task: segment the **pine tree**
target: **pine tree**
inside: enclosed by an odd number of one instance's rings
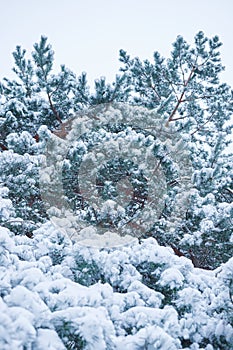
[[[229,86],[220,82],[220,74],[224,69],[221,62],[219,49],[222,45],[217,36],[210,39],[206,38],[203,32],[199,32],[195,37],[195,44],[192,48],[180,35],[173,45],[171,57],[166,60],[157,52],[154,53],[154,62],[152,63],[147,60],[142,62],[137,58],[131,59],[126,51],[120,50],[120,60],[123,64],[121,71],[130,79],[132,88],[134,92],[134,103],[154,109],[166,120],[167,125],[173,123],[179,132],[186,137],[189,143],[190,155],[194,170],[193,185],[195,189],[190,205],[187,209],[186,218],[173,237],[169,236],[169,242],[189,253],[196,265],[210,267],[216,266],[221,261],[225,261],[232,256],[233,251],[231,238],[233,213],[232,208],[232,156],[223,154],[228,145],[232,127],[229,123],[233,109],[233,93]],[[157,226],[154,230],[154,236],[164,245],[163,231],[159,231]]]
[[[51,47],[47,42],[47,38],[42,36],[40,42],[35,44],[31,59],[27,59],[25,50],[18,45],[13,53],[15,63],[13,70],[16,75],[15,81],[4,78],[0,85],[1,98],[0,113],[0,150],[5,152],[1,155],[1,165],[0,180],[8,189],[8,197],[13,202],[15,210],[15,216],[4,226],[8,226],[16,232],[25,232],[21,224],[17,224],[21,219],[31,223],[29,232],[39,224],[48,218],[43,207],[39,186],[39,180],[40,154],[44,152],[49,132],[55,129],[79,110],[88,104],[88,87],[84,73],[77,80],[74,74],[62,64],[59,74],[53,74],[54,53]]]
[[[196,36],[194,48],[190,47],[182,37],[178,37],[170,59],[165,60],[156,52],[153,63],[132,59],[122,50],[120,59],[125,65],[111,85],[103,78],[96,80],[94,93],[90,93],[85,72],[77,77],[63,65],[58,75],[53,72],[54,53],[45,36],[35,45],[31,60],[26,59],[26,52],[18,46],[14,52],[16,80],[5,79],[0,85],[0,325],[0,349],[42,349],[52,347],[56,349],[135,349],[224,349],[229,350],[233,342],[233,278],[232,237],[233,157],[226,150],[231,129],[229,122],[232,114],[232,93],[230,87],[219,82],[219,75],[223,69],[218,51],[220,46],[218,38],[208,39],[201,32]],[[43,190],[53,190],[56,195],[56,177],[52,172],[50,187],[42,188],[38,172],[42,168],[45,155],[50,162],[45,146],[62,142],[64,138],[71,141],[69,149],[53,149],[52,155],[62,163],[62,175],[63,197],[56,197],[57,211],[64,198],[84,219],[87,231],[98,225],[110,230],[128,221],[141,220],[140,225],[131,225],[130,230],[139,238],[139,242],[106,249],[82,246],[51,224],[41,197]],[[91,207],[91,197],[96,192],[104,204],[99,212]],[[87,180],[83,193],[88,196],[80,201],[78,179]],[[183,187],[179,180],[182,175],[189,177],[192,169],[192,182],[188,179],[189,185]],[[220,266],[213,271],[197,270],[184,255],[190,257],[195,266],[209,268]],[[179,213],[179,202],[186,204]],[[148,187],[150,177],[154,186]],[[182,202],[187,193],[189,200]]]
[[[29,176],[33,176],[35,184],[38,184],[39,157],[51,132],[59,135],[59,128],[66,137],[66,126],[78,112],[83,111],[83,116],[88,109],[104,104],[109,107],[111,103],[123,102],[133,106],[145,107],[155,115],[165,127],[170,126],[180,134],[187,142],[193,169],[193,190],[184,220],[171,229],[170,224],[172,213],[172,195],[175,196],[176,186],[170,189],[172,194],[160,218],[151,223],[151,228],[146,235],[152,235],[162,244],[172,246],[180,255],[184,254],[192,259],[197,266],[214,267],[232,256],[232,240],[231,236],[232,218],[232,155],[225,155],[225,150],[228,145],[231,132],[230,120],[233,108],[232,92],[229,86],[220,82],[220,75],[224,68],[221,63],[220,50],[221,44],[217,36],[209,39],[201,31],[196,35],[194,46],[190,46],[180,35],[174,43],[170,58],[164,59],[158,52],[154,52],[154,63],[147,60],[143,62],[138,58],[132,58],[124,51],[120,50],[120,61],[124,64],[112,85],[103,77],[96,80],[94,92],[90,93],[85,72],[76,78],[75,74],[63,65],[57,75],[53,71],[54,53],[46,37],[42,36],[39,42],[35,44],[31,59],[26,59],[26,51],[18,45],[13,55],[16,64],[13,69],[16,74],[16,80],[4,79],[0,86],[1,97],[0,116],[0,148],[3,153],[8,152],[13,163],[7,163],[3,154],[4,171],[7,176],[1,173],[1,180],[9,190],[8,195],[14,204],[18,216],[28,220],[42,221],[46,218],[39,207],[42,217],[35,216],[34,209],[40,201],[39,189],[35,190],[24,185],[24,196],[19,195],[20,200],[13,197],[19,190],[15,190],[18,164],[22,164],[22,176],[18,184],[23,181],[30,183]],[[98,180],[102,189],[101,197],[108,195],[112,201],[116,188],[114,180],[112,189],[106,187],[109,175],[101,170]],[[169,185],[175,178],[174,168],[179,167],[179,160],[171,158],[166,165],[164,160],[162,169]],[[105,126],[106,134],[124,132],[126,126],[119,124],[117,118],[111,125]],[[145,138],[150,136],[150,125],[144,131],[132,127],[132,137],[135,132]],[[154,153],[157,160],[165,151],[164,145],[154,145]],[[98,129],[90,131],[88,142],[98,134]],[[120,159],[108,164],[106,172],[119,163]],[[146,190],[142,180],[135,193]],[[16,173],[15,183],[8,180],[10,173]],[[151,119],[145,115],[145,125]],[[21,199],[25,197],[29,198],[22,204]],[[31,167],[30,172],[25,169]]]

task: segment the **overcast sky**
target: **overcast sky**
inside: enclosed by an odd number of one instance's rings
[[[193,42],[194,35],[202,29],[208,37],[218,34],[223,43],[222,52],[223,64],[227,67],[222,79],[233,87],[233,61],[232,57],[233,49],[233,0],[227,0],[140,0],[33,0],[0,0],[1,10],[0,33],[0,80],[4,77],[13,77],[11,70],[13,64],[12,53],[17,45],[21,45],[29,54],[33,49],[33,44],[39,41],[41,34],[47,36],[55,52],[56,70],[58,70],[60,64],[64,64],[78,75],[83,71],[87,71],[89,84],[93,86],[93,80],[101,76],[106,76],[109,81],[113,79],[120,65],[118,61],[119,49],[123,48],[133,56],[152,59],[153,51],[159,51],[164,57],[168,56],[175,39],[180,33],[189,43]]]

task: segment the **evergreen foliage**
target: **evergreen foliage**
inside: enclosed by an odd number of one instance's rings
[[[230,349],[233,341],[233,170],[233,155],[227,151],[232,133],[233,92],[229,86],[220,80],[223,68],[220,56],[221,44],[218,37],[207,39],[202,31],[195,36],[193,47],[180,36],[175,40],[170,58],[164,59],[158,52],[154,53],[153,62],[132,57],[124,50],[120,51],[121,69],[111,85],[103,76],[95,81],[94,92],[89,89],[86,72],[77,76],[62,64],[58,73],[54,72],[54,51],[44,35],[35,45],[30,59],[19,45],[13,53],[15,80],[4,78],[0,85],[0,349],[47,349],[51,344],[56,349],[171,349],[203,349],[207,350]],[[143,168],[131,160],[116,157],[99,167],[96,180],[99,196],[111,204],[117,199],[117,183],[128,177],[135,197],[112,221],[108,211],[96,215],[91,206],[80,198],[77,174],[81,162],[97,141],[102,144],[109,140],[120,141],[126,149],[132,142],[140,152],[144,145],[160,163],[166,180],[168,194],[165,207],[160,216],[150,221],[147,230],[136,244],[114,249],[91,249],[75,244],[50,223],[39,185],[39,173],[47,142],[53,134],[65,138],[69,129],[69,124],[79,112],[81,121],[90,110],[102,114],[99,104],[105,104],[107,113],[115,103],[124,103],[135,110],[129,115],[137,121],[139,113],[145,120],[145,129],[122,123],[120,112],[113,115],[113,122],[86,131],[68,152],[63,168],[63,183],[67,198],[74,210],[81,211],[87,223],[111,228],[123,223],[125,211],[128,220],[142,210],[149,196],[147,181]],[[191,194],[183,218],[170,225],[179,184],[176,180],[180,165],[176,157],[168,155],[166,145],[154,137],[151,121],[154,117],[167,128],[171,127],[186,143],[193,170]]]
[[[3,350],[29,348],[40,349],[44,346],[52,346],[56,349],[131,349],[160,348],[165,350],[172,349],[203,349],[207,350],[230,349],[233,338],[232,259],[214,271],[195,269],[189,259],[177,257],[170,248],[159,246],[153,238],[144,240],[139,244],[108,251],[82,247],[65,239],[60,243],[60,233],[48,222],[34,232],[34,240],[24,236],[14,236],[8,229],[0,228],[0,262],[1,266],[0,275],[1,280],[0,291],[0,345]],[[52,261],[50,257],[58,246],[59,241],[63,255],[62,260]]]
[[[54,53],[46,37],[42,36],[40,42],[35,44],[31,59],[26,59],[26,51],[18,45],[13,53],[15,64],[13,70],[18,78],[11,81],[5,78],[1,85],[0,143],[2,151],[1,182],[9,188],[9,197],[13,202],[16,216],[25,220],[31,220],[36,224],[44,221],[47,217],[42,207],[38,186],[38,175],[36,169],[40,162],[38,156],[31,158],[26,154],[36,155],[42,152],[49,134],[49,130],[53,132],[58,126],[62,129],[66,121],[71,119],[77,112],[102,103],[119,102],[127,102],[133,105],[137,104],[154,110],[161,116],[161,120],[174,126],[188,143],[193,167],[193,193],[186,214],[186,219],[171,233],[165,219],[169,211],[158,221],[154,221],[154,228],[148,234],[153,236],[162,244],[175,246],[183,253],[192,258],[196,266],[212,268],[227,260],[233,254],[231,241],[232,227],[232,195],[233,188],[232,155],[224,153],[229,141],[229,136],[232,128],[229,122],[232,114],[232,92],[229,86],[220,82],[219,76],[224,68],[221,63],[220,50],[221,44],[217,36],[207,39],[201,31],[195,36],[195,46],[190,46],[180,35],[175,41],[170,58],[165,60],[158,52],[154,52],[154,62],[142,61],[138,58],[132,58],[124,51],[120,50],[120,60],[123,64],[120,75],[116,75],[116,81],[111,85],[102,77],[95,82],[95,90],[91,95],[85,72],[76,78],[75,74],[62,65],[59,74],[53,74]],[[124,130],[124,126],[115,125],[119,131]],[[13,154],[4,154],[8,150],[13,150]],[[104,174],[103,190],[107,179]],[[30,171],[25,164],[30,164]],[[15,172],[22,174],[14,176]]]
[[[123,64],[122,70],[124,74],[129,77],[134,93],[133,102],[140,105],[155,109],[167,119],[167,124],[174,123],[180,132],[185,136],[189,143],[191,160],[194,170],[193,183],[195,188],[190,205],[187,209],[187,218],[178,229],[177,236],[170,242],[187,251],[191,249],[196,265],[204,267],[216,267],[219,261],[225,261],[233,255],[231,236],[232,232],[232,219],[233,215],[232,204],[233,195],[232,190],[232,168],[233,160],[232,155],[225,155],[224,151],[229,143],[229,137],[233,126],[229,123],[233,109],[233,93],[230,87],[220,81],[220,74],[224,69],[221,62],[219,49],[222,45],[217,36],[210,39],[206,38],[203,32],[199,32],[195,38],[195,44],[192,48],[180,35],[173,45],[171,57],[166,60],[157,52],[154,53],[154,63],[147,61],[142,62],[137,58],[132,59],[124,50],[120,50],[120,60]],[[162,244],[166,243],[161,239],[162,233],[155,229],[154,235]]]

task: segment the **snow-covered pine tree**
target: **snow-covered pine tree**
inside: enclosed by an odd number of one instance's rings
[[[191,48],[180,35],[173,46],[170,58],[166,60],[156,51],[153,64],[147,60],[142,62],[137,58],[131,59],[124,50],[120,51],[120,61],[124,63],[121,73],[111,85],[103,78],[96,80],[94,93],[90,94],[85,73],[77,77],[63,65],[58,75],[53,73],[54,52],[44,36],[35,44],[31,59],[26,59],[26,52],[18,46],[13,54],[15,61],[14,70],[18,79],[11,81],[5,78],[1,85],[0,147],[4,153],[9,149],[27,158],[27,153],[35,156],[42,151],[44,140],[49,134],[46,128],[52,131],[58,127],[62,128],[65,122],[78,111],[101,103],[124,102],[149,108],[161,116],[161,122],[173,125],[183,136],[189,144],[190,154],[194,170],[193,179],[194,190],[189,205],[186,210],[186,219],[173,231],[169,231],[169,221],[164,217],[154,223],[153,229],[148,235],[153,234],[161,244],[171,245],[193,259],[197,266],[213,267],[226,260],[232,255],[231,231],[232,223],[232,155],[223,155],[228,143],[227,136],[232,132],[228,122],[232,113],[232,93],[230,87],[219,82],[220,74],[223,70],[219,50],[221,44],[218,37],[207,39],[201,31],[195,38],[195,45]],[[14,182],[6,184],[6,175],[3,180],[4,186],[9,187],[8,196],[16,202],[19,208],[26,206],[14,198]],[[37,202],[39,196],[30,193],[28,203]],[[39,162],[34,158],[32,168]],[[12,163],[6,173],[15,166]],[[20,162],[14,157],[16,166]],[[22,175],[25,182],[29,178]],[[28,212],[34,212],[28,207]],[[41,136],[38,144],[38,135]],[[26,190],[23,196],[27,196]]]
[[[154,52],[154,63],[148,60],[142,61],[138,58],[131,58],[124,50],[120,50],[120,61],[124,64],[121,69],[131,82],[134,93],[133,100],[136,104],[157,110],[161,117],[166,119],[167,126],[172,123],[186,139],[189,144],[190,154],[194,171],[193,182],[194,190],[190,204],[187,208],[186,219],[168,239],[163,230],[158,231],[158,226],[154,228],[154,235],[162,244],[171,243],[189,253],[196,265],[204,267],[214,267],[221,261],[225,261],[233,255],[232,238],[232,220],[233,214],[232,201],[233,197],[232,190],[233,183],[232,166],[232,155],[226,155],[225,151],[229,143],[229,137],[232,127],[229,122],[233,111],[233,92],[228,85],[220,82],[221,73],[224,69],[221,62],[219,49],[222,45],[217,36],[209,39],[200,31],[195,37],[195,43],[192,47],[179,35],[174,43],[170,58],[164,59],[158,52]]]
[[[43,207],[39,189],[39,177],[38,172],[40,164],[40,153],[44,152],[45,141],[49,134],[49,130],[54,130],[65,120],[76,113],[76,111],[88,104],[89,93],[85,73],[78,78],[62,64],[59,74],[53,74],[54,53],[46,38],[42,36],[39,43],[35,44],[31,59],[27,59],[25,50],[18,45],[13,53],[15,63],[13,70],[16,74],[15,81],[4,78],[0,85],[1,98],[0,113],[0,137],[1,163],[0,180],[9,191],[7,195],[14,205],[15,211],[14,217],[9,222],[5,222],[5,226],[12,228],[15,232],[26,232],[22,227],[29,224],[22,224],[21,220],[27,220],[32,228],[47,218]]]
[[[85,73],[76,78],[75,74],[63,65],[61,65],[60,72],[56,74],[53,73],[54,53],[46,37],[42,36],[39,43],[35,44],[31,59],[26,59],[26,51],[18,45],[13,53],[15,64],[13,70],[16,74],[16,79],[11,81],[5,77],[1,83],[1,124],[0,143],[6,147],[5,140],[8,134],[14,132],[21,132],[25,130],[35,137],[40,126],[45,124],[51,131],[58,126],[65,120],[74,115],[76,111],[88,105],[89,97],[89,91]]]
[[[0,245],[0,348],[7,350],[20,348],[37,350],[52,347],[57,350],[72,349],[156,349],[181,349],[229,350],[233,342],[233,258],[224,264],[220,263],[229,258],[232,240],[228,240],[232,229],[232,155],[224,155],[228,130],[225,121],[231,113],[231,93],[228,86],[216,84],[213,91],[217,97],[210,99],[207,110],[203,109],[205,98],[199,105],[197,76],[188,80],[195,82],[196,91],[187,88],[178,106],[173,88],[169,99],[169,84],[160,85],[163,104],[155,103],[155,87],[138,91],[137,81],[131,70],[129,57],[125,55],[128,67],[125,75],[117,79],[123,83],[116,88],[100,79],[92,96],[88,92],[85,73],[78,78],[73,90],[66,97],[55,82],[55,76],[61,82],[60,78],[49,71],[46,79],[40,76],[44,60],[42,56],[40,66],[24,61],[24,53],[17,48],[21,69],[17,81],[6,80],[1,85],[0,128],[0,226]],[[155,223],[152,234],[162,243],[172,245],[179,255],[189,251],[198,266],[202,265],[203,249],[209,249],[210,260],[207,266],[222,265],[212,272],[194,268],[190,260],[174,255],[172,249],[158,245],[155,239],[151,238],[117,249],[93,249],[74,244],[50,223],[39,224],[48,219],[41,212],[37,172],[40,158],[46,138],[50,137],[50,130],[61,124],[54,113],[46,92],[49,92],[52,103],[64,121],[69,107],[69,116],[78,110],[103,102],[108,103],[114,100],[144,105],[160,112],[161,120],[170,120],[189,142],[194,170],[193,180],[194,189],[186,218],[176,231],[166,233],[166,217]],[[114,188],[104,186],[114,160],[108,164],[106,172],[101,168],[97,180],[104,195],[114,196]],[[174,88],[182,94],[182,84],[177,77],[188,74],[181,64],[181,74],[174,74]],[[41,49],[52,61],[53,56],[44,44],[38,43],[35,48],[36,56]],[[154,69],[159,72],[163,61],[155,55],[158,62],[148,74],[156,81],[160,75],[152,74]],[[128,136],[136,135],[138,144],[147,133],[135,135],[135,130],[128,129]],[[208,118],[208,110],[216,111],[217,119]],[[203,73],[203,86],[207,88],[209,75]],[[92,142],[98,131],[93,130],[87,134]],[[184,97],[186,92],[195,98],[193,103]],[[132,95],[125,93],[134,87]],[[36,133],[39,137],[40,143],[33,137]],[[54,91],[47,85],[53,82]],[[143,79],[145,68],[141,62]],[[34,239],[29,239],[31,234],[33,230]],[[37,224],[42,225],[35,231]],[[211,63],[208,69],[214,69]],[[51,118],[47,119],[47,110]],[[152,141],[148,138],[148,147]],[[181,106],[186,106],[182,113]]]

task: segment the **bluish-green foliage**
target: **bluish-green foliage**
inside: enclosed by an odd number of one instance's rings
[[[233,254],[231,237],[232,231],[232,219],[233,215],[232,206],[233,193],[232,188],[233,184],[232,179],[232,155],[224,154],[229,142],[232,126],[233,94],[230,86],[220,82],[220,73],[225,69],[222,65],[219,50],[222,44],[217,36],[210,39],[206,38],[203,32],[196,34],[194,46],[190,46],[180,35],[174,43],[170,58],[164,59],[158,52],[154,52],[154,60],[151,64],[148,60],[142,61],[138,57],[131,59],[126,51],[120,50],[120,60],[123,64],[122,70],[123,74],[129,77],[134,93],[133,102],[156,110],[167,119],[167,124],[174,123],[182,134],[189,140],[190,154],[194,170],[193,181],[194,191],[190,205],[187,209],[186,219],[177,230],[177,236],[172,238],[174,242],[185,250],[192,249],[191,256],[195,255],[195,263],[200,266],[216,266],[218,260],[226,261]],[[154,232],[159,241],[165,244],[161,231],[157,230],[158,224]]]
[[[35,225],[47,219],[41,200],[38,185],[38,175],[39,157],[47,136],[66,121],[73,117],[77,112],[102,103],[122,102],[154,109],[161,117],[161,121],[174,126],[186,140],[189,147],[193,170],[193,192],[186,210],[186,216],[176,230],[171,232],[165,215],[154,222],[153,228],[148,234],[153,236],[162,244],[175,246],[180,252],[190,257],[197,266],[212,268],[229,259],[232,255],[232,206],[233,190],[232,155],[225,153],[231,131],[230,121],[233,109],[232,89],[220,80],[220,75],[224,68],[221,63],[220,52],[221,43],[217,36],[207,39],[202,31],[195,36],[194,45],[189,45],[180,35],[175,41],[169,58],[165,59],[158,52],[154,52],[153,63],[148,60],[142,61],[138,58],[131,58],[126,51],[120,50],[120,59],[122,67],[114,82],[110,85],[103,76],[95,81],[94,92],[90,91],[85,72],[77,76],[62,64],[58,73],[53,72],[54,53],[46,37],[42,36],[40,41],[34,45],[31,59],[26,58],[26,51],[18,45],[13,54],[15,64],[13,69],[16,74],[15,80],[4,79],[0,85],[1,98],[0,113],[0,133],[1,165],[0,182],[9,189],[8,198],[12,201],[15,211],[12,217],[32,221]],[[168,208],[166,214],[170,214]]]

